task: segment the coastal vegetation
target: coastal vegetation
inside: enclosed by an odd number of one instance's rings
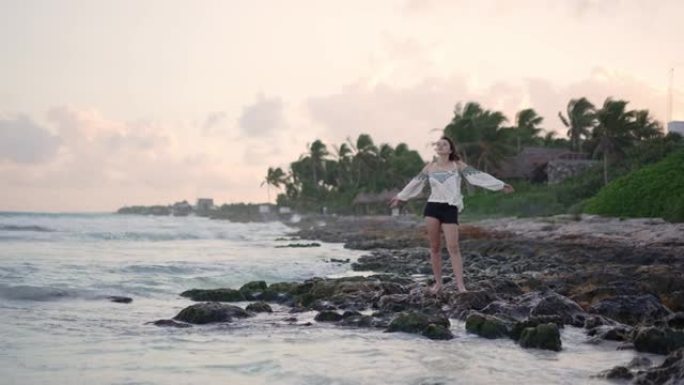
[[[612,182],[586,203],[586,211],[590,213],[620,217],[661,217],[669,221],[684,222],[684,151],[677,151],[658,163],[644,167]]]
[[[596,160],[595,166],[555,184],[540,183],[529,178],[508,180],[518,191],[503,199],[495,193],[467,188],[465,216],[475,218],[493,216],[532,216],[582,212],[587,207],[593,212],[609,215],[665,215],[656,210],[619,211],[599,209],[607,204],[585,204],[603,188],[610,192],[621,187],[610,187],[614,183],[623,184],[622,178],[633,172],[639,172],[638,180],[660,179],[664,176],[645,176],[662,171],[660,167],[647,167],[684,148],[684,142],[679,134],[665,134],[662,126],[648,110],[630,109],[628,101],[608,98],[599,107],[583,96],[569,101],[564,111],[558,113],[559,122],[565,127],[565,137],[558,137],[556,132],[548,128],[558,123],[549,123],[532,108],[524,109],[518,112],[512,122],[502,112],[488,109],[474,101],[456,105],[452,118],[440,132],[454,139],[457,143],[459,156],[467,163],[481,170],[498,176],[506,162],[529,146],[553,149],[566,149],[586,158]],[[425,162],[418,153],[402,143],[394,147],[388,144],[376,145],[370,135],[362,134],[355,141],[349,140],[331,149],[320,140],[315,140],[302,155],[287,168],[269,167],[264,182],[283,191],[277,197],[277,205],[293,207],[297,211],[320,212],[324,208],[332,213],[349,214],[354,212],[353,199],[362,193],[377,193],[399,189],[421,170]],[[674,189],[664,189],[657,198],[666,202],[676,202]],[[420,203],[408,205],[409,210],[417,211]]]

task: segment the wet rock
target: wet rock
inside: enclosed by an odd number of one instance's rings
[[[448,329],[450,326],[450,322],[445,316],[415,311],[411,311],[407,312],[402,312],[393,319],[386,330],[386,332],[403,332],[421,334],[430,324],[439,325]]]
[[[448,304],[450,317],[464,321],[468,314],[472,310],[481,310],[496,299],[489,291],[479,290],[481,291],[470,291],[462,293],[456,292],[451,292],[446,295],[446,301]]]
[[[377,322],[380,321],[371,316],[358,314],[359,315],[347,316],[343,315],[340,324],[344,326],[359,327],[378,327],[383,328],[387,327],[388,323],[386,322]]]
[[[192,325],[185,323],[177,322],[173,320],[163,319],[161,320],[154,321],[145,323],[148,324],[153,324],[157,326],[164,327],[165,327],[188,328],[193,326]]]
[[[327,311],[322,311],[317,314],[314,319],[318,322],[335,322],[339,321],[343,318],[342,315],[334,311],[330,311],[326,310]]]
[[[679,385],[684,383],[684,348],[681,348],[668,355],[662,365],[638,373],[634,382],[634,384],[641,385],[653,385],[657,384],[674,385]]]
[[[273,312],[272,308],[267,303],[263,302],[255,302],[257,303],[252,303],[247,306],[245,310],[256,313],[265,312],[269,313]]]
[[[684,329],[684,312],[678,312],[669,316],[665,321],[667,325],[668,326],[673,329]]]
[[[391,295],[384,295],[379,298],[376,304],[376,307],[381,310],[387,312],[399,312],[410,309],[409,295],[405,294],[393,294]]]
[[[613,368],[599,373],[598,377],[606,378],[613,380],[631,380],[635,375],[627,368],[623,366],[617,366]]]
[[[552,323],[556,324],[559,328],[563,328],[563,323],[560,316],[532,316],[527,319],[523,321],[519,321],[514,323],[510,331],[509,336],[514,340],[519,340],[521,336],[523,331],[528,328],[534,328],[538,326],[543,324]]]
[[[426,337],[433,340],[449,340],[454,338],[454,337],[450,330],[442,325],[434,324],[429,324],[422,332],[421,334]]]
[[[613,319],[619,322],[629,325],[636,325],[641,323],[650,324],[672,313],[661,304],[657,297],[650,295],[642,295],[640,296],[620,296],[603,299],[588,309],[589,312],[599,314]]]
[[[189,298],[194,301],[205,301],[228,302],[234,302],[245,301],[246,299],[242,292],[238,290],[227,288],[222,288],[218,289],[212,289],[208,290],[200,289],[194,289],[186,291],[180,294],[181,296]]]
[[[314,310],[319,311],[330,311],[335,310],[338,308],[336,306],[329,301],[318,299],[320,300],[315,300],[309,307]]]
[[[544,292],[539,294],[539,298],[535,298],[535,293],[531,293],[524,295],[530,297],[529,303],[534,304],[530,312],[530,316],[559,316],[563,324],[570,324],[574,326],[584,326],[584,311],[577,303],[566,297],[554,292]]]
[[[119,296],[110,296],[106,297],[112,302],[119,303],[130,303],[134,300],[133,299],[129,297]]]
[[[525,348],[536,348],[557,351],[561,351],[561,344],[560,333],[557,325],[553,323],[548,323],[546,324],[542,324],[535,327],[527,328],[522,331],[519,341],[520,345]]]
[[[484,314],[474,311],[473,311],[466,317],[466,331],[480,336],[485,338],[492,339],[504,337],[508,336],[510,332],[510,327],[508,322],[494,316]]]
[[[329,262],[334,263],[349,263],[350,261],[350,259],[349,258],[342,260],[343,259],[330,258]]]
[[[563,324],[570,324],[576,326],[583,326],[585,322],[585,314],[581,307],[570,299],[552,291],[547,291],[543,292],[531,292],[514,298],[509,301],[495,301],[486,306],[481,312],[485,314],[494,315],[504,319],[510,319],[518,321],[524,321],[530,317],[545,316],[552,316],[559,317]]]
[[[639,357],[634,357],[627,366],[628,368],[633,369],[637,368],[638,369],[650,368],[653,364],[653,363],[649,358],[641,356],[637,356]]]
[[[285,245],[278,245],[274,247],[276,248],[301,248],[320,247],[321,245],[322,244],[315,242],[311,242],[313,243],[292,243]]]
[[[258,295],[259,297],[262,293],[267,290],[267,285],[265,281],[254,281],[246,283],[239,290],[242,294],[246,300],[256,300]]]
[[[627,341],[630,339],[630,335],[632,331],[632,328],[626,325],[615,326],[605,325],[603,326],[598,326],[588,330],[587,334],[601,340],[622,341]]]
[[[643,327],[637,328],[634,332],[634,337],[633,341],[635,348],[639,351],[660,354],[667,354],[677,349],[684,347],[684,331],[680,330],[676,330],[669,328],[654,327]]]
[[[684,290],[677,290],[675,291],[662,293],[661,298],[663,302],[667,307],[673,311],[680,312],[684,312]]]
[[[246,311],[240,307],[214,302],[205,303],[195,304],[185,308],[179,314],[174,317],[174,320],[184,321],[193,324],[203,324],[221,322],[231,322],[236,318],[246,318],[252,316]]]

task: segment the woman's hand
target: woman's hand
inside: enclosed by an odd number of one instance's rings
[[[396,196],[390,199],[390,201],[389,206],[392,208],[396,207],[403,201],[398,198]]]
[[[511,193],[515,191],[513,187],[512,186],[508,184],[504,184],[504,186],[502,190],[505,193]]]

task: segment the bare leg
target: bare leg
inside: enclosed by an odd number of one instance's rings
[[[438,219],[431,217],[425,217],[425,221],[427,229],[430,246],[430,251],[432,268],[436,284],[430,289],[434,294],[442,288],[442,267],[440,237],[440,227],[441,223]]]
[[[451,260],[457,287],[460,292],[465,292],[466,290],[463,277],[463,263],[459,245],[459,241],[458,224],[442,224],[442,228],[444,231],[447,247]]]

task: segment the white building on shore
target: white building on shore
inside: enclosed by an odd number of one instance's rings
[[[684,136],[684,121],[670,121],[668,124],[668,133],[670,132],[674,132]]]

